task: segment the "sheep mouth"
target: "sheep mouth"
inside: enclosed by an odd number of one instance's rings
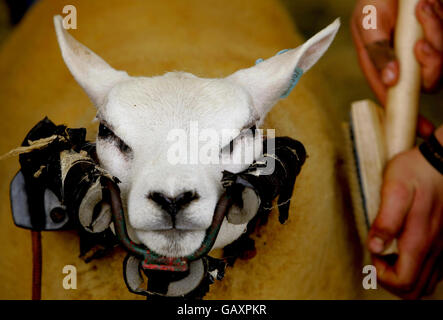
[[[226,214],[233,202],[232,197],[225,193],[219,199],[215,208],[211,225],[206,229],[204,239],[199,248],[192,253],[183,257],[168,257],[162,256],[152,251],[144,245],[134,243],[129,237],[126,228],[125,217],[120,194],[120,190],[115,182],[105,176],[104,181],[108,194],[114,223],[114,227],[118,238],[122,246],[132,255],[136,256],[143,262],[141,266],[143,270],[157,270],[180,271],[185,271],[189,270],[189,263],[199,259],[207,255],[214,243],[219,231],[224,218]],[[176,239],[170,239],[175,242],[181,231],[188,235],[193,231],[185,231],[176,229],[159,231],[165,233],[170,233]]]
[[[185,232],[200,231],[205,231],[209,226],[210,225],[205,225],[194,223],[187,223],[179,224],[173,223],[175,224],[165,226],[165,227],[154,231],[166,232],[169,231]]]
[[[192,230],[186,229],[168,228],[170,229],[158,230],[153,231],[166,237],[166,238],[171,239],[175,239],[183,236],[189,233],[199,231],[205,231],[203,230]]]
[[[134,228],[135,231],[140,232],[147,232],[166,233],[179,233],[194,232],[205,231],[210,226],[194,223],[178,224],[170,224],[168,223],[164,225],[156,225],[152,227],[150,227]]]
[[[190,228],[174,227],[171,227],[167,228],[158,230],[154,230],[154,231],[165,232],[176,232],[180,233],[198,231],[204,231],[208,228]]]

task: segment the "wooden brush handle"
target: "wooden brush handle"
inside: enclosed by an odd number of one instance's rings
[[[418,115],[419,98],[421,81],[420,78],[420,67],[415,57],[414,48],[416,41],[422,37],[422,30],[420,25],[415,16],[415,8],[419,0],[398,0],[398,14],[395,32],[395,39],[394,46],[396,56],[399,62],[400,69],[398,83],[388,91],[385,116],[385,132],[386,152],[387,160],[391,159],[398,153],[411,149],[414,145],[416,133],[416,127]]]
[[[395,53],[399,63],[399,78],[397,84],[389,89],[385,111],[385,133],[386,161],[390,160],[397,154],[410,149],[414,146],[416,134],[416,128],[418,116],[419,98],[421,85],[420,72],[420,67],[415,57],[414,50],[415,43],[422,37],[422,29],[415,15],[415,9],[419,0],[398,0],[398,13],[395,31],[394,47]],[[398,252],[396,240],[394,240],[385,250],[382,254],[389,254]]]

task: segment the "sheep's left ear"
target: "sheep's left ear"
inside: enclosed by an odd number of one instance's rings
[[[79,42],[66,31],[63,26],[63,18],[58,15],[54,17],[54,24],[58,41],[62,54],[62,56],[68,68],[75,79],[84,90],[97,108],[101,107],[105,100],[111,88],[119,82],[129,79],[129,75],[125,72],[114,69],[100,57],[85,46]]]
[[[326,27],[303,44],[297,48],[281,52],[275,56],[266,60],[258,62],[255,66],[245,69],[240,70],[229,76],[228,79],[242,86],[251,94],[254,105],[262,121],[266,114],[279,99],[287,96],[295,85],[302,74],[310,69],[326,51],[332,42],[340,26],[340,20],[336,19],[333,23]]]

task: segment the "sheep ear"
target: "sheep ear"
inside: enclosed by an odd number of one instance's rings
[[[340,26],[340,20],[336,19],[334,22],[322,30],[300,46],[294,49],[281,51],[277,55],[266,60],[258,60],[255,66],[245,69],[239,70],[227,78],[242,86],[251,94],[254,105],[263,121],[265,115],[278,100],[287,96],[296,84],[302,74],[310,69],[326,51],[333,40]]]
[[[54,17],[54,22],[57,38],[64,61],[74,78],[85,91],[96,107],[100,107],[104,102],[107,95],[110,90],[116,83],[129,78],[128,74],[123,71],[118,71],[114,69],[101,58],[89,49],[80,43],[75,39],[64,29],[62,17],[58,15]]]

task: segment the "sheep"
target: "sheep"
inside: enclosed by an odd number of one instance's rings
[[[225,278],[212,286],[206,299],[347,299],[367,297],[393,297],[382,289],[367,291],[362,288],[362,250],[343,185],[341,143],[338,124],[326,110],[332,96],[314,66],[302,79],[288,98],[281,100],[267,113],[278,96],[266,97],[253,102],[264,105],[258,120],[245,107],[229,111],[237,118],[227,117],[221,105],[201,106],[211,119],[216,111],[221,115],[209,125],[234,126],[233,120],[246,122],[251,117],[263,123],[263,128],[275,128],[276,135],[293,137],[303,142],[309,157],[296,184],[290,210],[290,218],[284,226],[280,225],[274,209],[267,224],[253,234],[258,254],[251,260],[238,260],[232,268],[228,268]],[[99,4],[86,1],[75,1],[79,26],[72,34],[90,47],[118,70],[126,70],[131,74],[157,76],[173,70],[181,70],[187,73],[169,73],[157,79],[174,88],[185,83],[211,88],[218,80],[205,84],[207,78],[230,79],[219,81],[224,98],[232,98],[232,106],[247,105],[252,93],[246,94],[244,88],[253,82],[235,71],[252,66],[257,58],[273,57],[280,49],[298,47],[302,42],[285,10],[277,1],[231,2],[179,1],[138,1],[129,5],[114,0]],[[56,123],[87,127],[92,141],[98,125],[90,122],[96,111],[73,79],[60,57],[51,24],[52,16],[59,13],[59,4],[52,0],[37,3],[0,52],[0,69],[3,76],[0,97],[3,106],[1,146],[5,152],[19,144],[25,132],[46,114]],[[87,264],[78,258],[78,239],[75,232],[66,231],[57,233],[43,233],[43,275],[42,294],[44,299],[133,299],[142,298],[128,293],[122,279],[122,262],[125,252],[119,248],[111,255]],[[31,294],[29,233],[13,226],[10,214],[7,186],[17,168],[16,160],[7,160],[1,168],[2,184],[0,250],[3,256],[0,262],[1,298],[27,298]],[[94,103],[100,105],[110,98],[103,94],[109,86],[91,90],[87,75],[79,75],[69,60],[69,48],[62,43],[61,47],[68,66]],[[124,162],[117,159],[116,152],[103,142],[98,142],[98,152],[104,167],[125,180]],[[200,228],[207,225],[211,205],[221,190],[212,182],[207,182],[201,193],[202,206]],[[131,127],[144,110],[139,100],[134,100],[132,121],[116,114],[112,121],[123,120],[113,128],[118,135],[130,134]],[[202,234],[197,232],[186,241],[170,248],[166,244],[155,249],[167,254],[182,254],[192,251]],[[114,89],[123,91],[129,83],[142,87],[152,80],[128,80],[126,72],[109,71],[107,80],[122,82]],[[64,265],[73,265],[77,268],[78,290],[65,290],[62,286]],[[222,247],[240,235],[244,229],[244,224],[222,232],[217,247]],[[129,223],[144,229],[142,216],[132,215],[129,207]],[[140,241],[155,245],[149,234],[132,230]],[[264,68],[266,61],[280,60],[295,54],[288,52],[258,64],[256,68]],[[162,183],[160,175],[152,186],[143,186],[143,194]],[[140,176],[152,176],[152,172],[139,171]],[[136,95],[144,96],[143,91],[136,89]],[[129,203],[136,194],[128,193]],[[124,138],[136,142],[140,137]],[[59,41],[67,38],[59,32]],[[99,116],[110,116],[113,110]],[[186,179],[192,184],[192,173]],[[152,205],[145,199],[146,206]]]

